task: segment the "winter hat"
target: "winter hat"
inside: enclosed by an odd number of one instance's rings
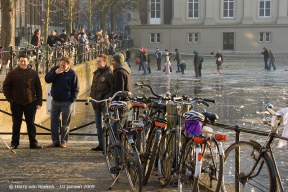
[[[193,53],[195,54],[199,54],[198,53],[195,49]]]
[[[124,62],[125,60],[124,55],[122,53],[118,53],[114,55],[113,58],[116,62],[116,63],[120,64]]]

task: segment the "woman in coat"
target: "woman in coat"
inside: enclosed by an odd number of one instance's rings
[[[222,74],[223,73],[222,70],[222,66],[221,66],[223,62],[223,58],[222,54],[220,50],[218,50],[215,56],[216,60],[217,70],[218,74]]]

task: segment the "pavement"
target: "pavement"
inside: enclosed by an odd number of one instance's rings
[[[15,154],[8,150],[2,141],[0,143],[1,164],[0,175],[0,191],[68,191],[110,191],[109,187],[113,181],[108,172],[104,158],[101,152],[95,152],[89,149],[97,145],[96,143],[86,142],[69,142],[66,148],[49,148],[45,147],[51,142],[47,141],[39,141],[39,144],[44,145],[43,149],[30,149],[27,140],[21,140],[20,148],[13,150],[17,153]],[[131,191],[131,189],[127,179],[125,173],[123,172],[116,184],[113,186],[112,191]],[[169,186],[164,189],[161,188],[156,178],[152,178],[152,181],[146,186],[145,186],[143,191],[176,191],[175,187]]]
[[[110,191],[109,187],[113,181],[108,172],[104,158],[101,152],[97,152],[91,151],[91,148],[97,146],[97,141],[69,141],[67,148],[49,148],[45,147],[51,143],[51,140],[39,140],[39,144],[44,146],[43,149],[30,149],[28,140],[23,138],[20,142],[19,148],[15,149],[16,154],[9,151],[3,141],[0,141],[0,154],[1,158],[0,175],[0,191],[69,191]],[[185,89],[189,89],[189,85],[194,83],[189,80],[198,81],[202,81],[202,84],[196,86],[203,86],[205,91],[210,89],[207,84],[214,85],[221,77],[221,83],[225,85],[226,77],[230,84],[234,83],[235,78],[239,79],[253,76],[256,78],[265,75],[274,73],[273,78],[281,76],[287,76],[285,70],[286,64],[286,60],[276,63],[277,70],[268,72],[263,69],[264,65],[262,60],[248,60],[234,61],[223,63],[223,67],[224,75],[219,75],[215,74],[216,65],[214,59],[205,58],[203,65],[202,78],[195,78],[194,75],[192,57],[186,57],[187,69],[184,76],[176,72],[175,62],[172,66],[173,70],[168,81],[187,84]],[[143,71],[138,71],[138,66],[132,63],[132,69],[133,81],[142,81],[154,84],[158,83],[163,84],[162,79],[165,83],[166,75],[161,71],[156,71],[156,65],[151,65],[152,70],[152,74],[142,75]],[[170,185],[164,189],[161,188],[156,177],[153,175],[151,181],[144,187],[143,191],[177,191],[177,188]],[[123,173],[117,183],[113,186],[112,191],[132,191],[125,174]],[[0,74],[0,85],[5,77],[5,73]],[[11,140],[5,139],[5,141],[9,146]],[[216,93],[220,92],[216,84]],[[166,85],[160,90],[167,88]],[[225,97],[224,92],[222,92],[223,97]],[[173,87],[177,87],[174,83]]]

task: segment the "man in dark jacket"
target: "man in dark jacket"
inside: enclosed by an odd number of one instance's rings
[[[63,28],[62,33],[59,37],[61,38],[62,42],[63,43],[70,42],[70,37],[67,33],[66,35],[66,30],[64,29]]]
[[[52,83],[51,94],[53,98],[51,102],[51,130],[52,144],[47,147],[57,147],[66,148],[66,144],[68,140],[69,128],[72,110],[72,103],[74,103],[77,98],[79,91],[79,85],[78,76],[72,68],[71,70],[72,59],[68,57],[62,57],[60,61],[60,65],[52,68],[46,75],[45,78],[46,83]],[[59,127],[59,121],[60,113],[62,113],[61,139],[59,142],[59,135],[58,131]]]
[[[131,92],[132,90],[132,81],[131,70],[128,65],[125,61],[123,54],[119,53],[115,55],[114,54],[112,61],[112,65],[114,69],[113,72],[113,76],[112,80],[113,84],[113,88],[112,95],[116,93],[118,91],[127,91]],[[124,109],[119,109],[119,116],[121,120],[121,125],[123,126],[125,125],[128,118],[129,108],[130,103],[128,101],[127,103],[127,107]],[[124,98],[118,98],[118,100],[127,100]]]
[[[197,51],[196,50],[192,53],[196,54],[194,56],[194,65],[195,77],[199,77],[199,69],[198,69],[200,61],[200,58]]]
[[[107,66],[108,62],[108,58],[105,54],[101,54],[96,57],[97,70],[95,71],[94,72],[90,95],[93,99],[100,100],[109,98],[111,96],[112,86],[113,88],[112,81],[112,71],[111,71],[109,66]],[[90,150],[97,151],[103,151],[102,138],[102,120],[105,115],[106,112],[104,103],[98,103],[92,102],[92,105],[94,110],[96,127],[97,131],[99,144],[98,147],[93,148]]]
[[[21,55],[18,62],[19,66],[7,74],[3,84],[3,92],[6,98],[10,104],[12,115],[12,120],[13,124],[12,129],[12,137],[11,146],[13,149],[17,149],[19,144],[21,123],[22,123],[22,118],[23,112],[25,118],[30,144],[30,148],[34,148],[38,149],[43,147],[38,145],[36,138],[36,129],[34,124],[35,118],[36,110],[41,108],[42,104],[42,89],[40,80],[37,72],[32,69],[29,65],[29,57],[25,55]]]
[[[268,51],[264,46],[263,48],[264,54],[264,58],[265,70],[268,70],[268,63],[269,55]]]
[[[181,72],[180,66],[181,64],[181,57],[179,53],[178,49],[175,49],[175,53],[176,53],[175,57],[173,61],[175,61],[176,59],[177,63],[177,71],[175,72]]]

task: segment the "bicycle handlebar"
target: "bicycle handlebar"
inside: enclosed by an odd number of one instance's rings
[[[131,96],[131,92],[125,91],[119,91],[117,92],[116,92],[113,96],[106,99],[100,100],[93,99],[92,97],[87,97],[87,99],[85,103],[85,105],[88,105],[90,101],[92,101],[98,103],[109,101],[112,101],[116,97],[120,96],[118,97],[123,97],[127,98]]]
[[[148,84],[144,84],[143,82],[141,83],[135,83],[135,86],[146,87],[148,87],[153,95],[159,98],[156,99],[162,98],[163,97],[159,95],[154,92],[152,87],[150,87],[152,86]]]

